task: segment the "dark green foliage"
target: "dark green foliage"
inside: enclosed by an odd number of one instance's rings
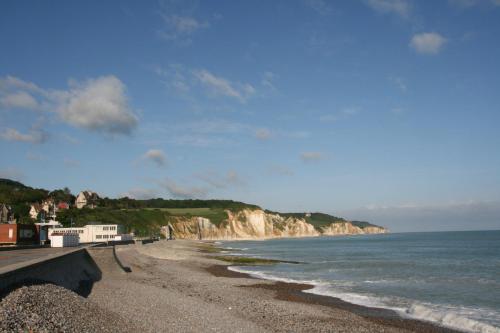
[[[74,208],[58,212],[58,221],[66,227],[72,226],[82,226],[93,223],[106,224],[117,224],[122,226],[122,231],[126,233],[134,232],[138,236],[149,236],[159,234],[161,226],[168,224],[170,215],[168,212],[154,209],[150,210],[146,209],[136,210],[117,210],[106,208],[100,208],[90,209],[86,208],[80,209]]]
[[[316,230],[321,231],[321,228],[326,227],[333,223],[338,223],[349,222],[343,218],[338,217],[323,213],[310,213],[310,217],[305,213],[278,213],[270,211],[265,211],[269,213],[279,214],[284,217],[302,218],[306,220],[310,224],[314,226]],[[363,228],[370,226],[376,226],[367,222],[357,221],[349,221],[354,225]]]
[[[70,190],[68,189],[70,188],[66,188],[62,189],[58,189],[53,191],[48,194],[49,197],[53,198],[56,204],[60,202],[65,202],[69,204],[73,204],[75,200],[76,199],[74,195],[72,195]]]
[[[305,219],[307,223],[308,223],[314,226],[316,230],[321,231],[321,228],[328,226],[333,223],[337,223],[346,222],[345,219],[327,214],[321,213],[311,213],[307,216],[309,214],[303,213],[278,213],[269,211],[265,211],[270,213],[279,214],[287,219],[289,217]]]
[[[165,199],[160,198],[145,200],[139,200],[131,199],[127,197],[117,199],[101,198],[97,203],[100,207],[104,207],[116,209],[162,208],[201,208],[222,209],[226,209],[234,211],[238,211],[244,209],[261,209],[258,206],[230,200],[209,200],[189,199],[185,200]]]
[[[58,211],[57,218],[64,226],[82,226],[93,223],[117,224],[123,226],[123,232],[133,232],[139,236],[158,235],[160,228],[169,223],[175,223],[178,217],[189,218],[196,216],[207,218],[214,224],[218,226],[228,221],[226,209],[235,213],[244,209],[261,209],[258,206],[230,200],[178,200],[157,198],[148,200],[137,200],[125,197],[120,199],[101,198],[96,201],[98,208],[94,209],[85,208],[81,209],[72,208],[68,210]],[[35,189],[24,185],[18,182],[6,179],[0,179],[0,203],[5,203],[11,205],[17,220],[27,224],[33,222],[29,217],[30,203],[40,202],[51,197],[57,202],[61,201],[73,203],[75,198],[67,188],[55,190],[51,192],[43,189]],[[313,213],[308,216],[304,213],[278,213],[270,211],[265,212],[279,214],[284,217],[303,218],[318,230],[333,223],[347,222],[345,219],[322,213]],[[353,225],[363,228],[374,225],[367,222],[353,221]],[[276,224],[277,229],[283,229],[282,225]]]
[[[48,195],[48,191],[41,189],[35,189],[24,185],[18,182],[7,179],[0,179],[0,203],[3,203],[11,205],[25,204],[34,202],[38,202],[44,200]]]
[[[363,228],[373,226],[377,226],[375,225],[374,225],[368,222],[362,221],[351,221],[352,224],[358,227]]]

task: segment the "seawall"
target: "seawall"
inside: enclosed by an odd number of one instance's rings
[[[101,279],[102,273],[100,269],[86,248],[80,248],[70,252],[47,258],[43,258],[0,268],[0,297],[21,286],[45,283],[50,283],[58,285],[74,291],[83,296],[88,296],[92,288],[93,284]]]

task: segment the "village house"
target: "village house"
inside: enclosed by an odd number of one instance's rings
[[[90,191],[86,190],[88,191],[83,191],[78,194],[75,201],[75,205],[77,209],[80,209],[85,207],[93,209],[93,208],[97,207],[97,201],[100,197],[94,192]]]
[[[31,204],[30,207],[30,217],[34,220],[36,220],[38,217],[38,213],[39,215],[42,210],[42,206],[37,202],[38,203]]]
[[[47,200],[42,201],[41,206],[42,210],[46,212],[51,212],[54,208],[54,200],[51,198],[45,199]]]
[[[59,202],[56,208],[58,211],[61,210],[65,210],[70,208],[69,204],[66,202]]]
[[[14,223],[14,217],[11,206],[4,204],[0,203],[0,223]]]

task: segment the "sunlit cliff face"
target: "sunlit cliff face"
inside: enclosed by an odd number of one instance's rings
[[[289,237],[311,237],[323,235],[327,235],[331,236],[340,235],[371,234],[388,232],[385,228],[372,226],[362,228],[355,226],[349,222],[335,223],[323,228],[319,231],[312,225],[306,222],[306,220],[301,218],[285,218],[277,214],[268,214],[261,210],[244,210],[237,213],[228,212],[228,219],[219,225],[212,224],[209,219],[198,217],[186,218],[178,217],[176,222],[173,224],[174,232],[177,238],[198,239],[219,239],[263,239]]]

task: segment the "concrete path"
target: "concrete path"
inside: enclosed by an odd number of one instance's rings
[[[47,258],[53,256],[71,252],[75,250],[75,248],[32,248],[34,249],[9,250],[4,251],[0,251],[0,268],[4,268],[11,265],[17,264],[21,264],[29,261]]]

